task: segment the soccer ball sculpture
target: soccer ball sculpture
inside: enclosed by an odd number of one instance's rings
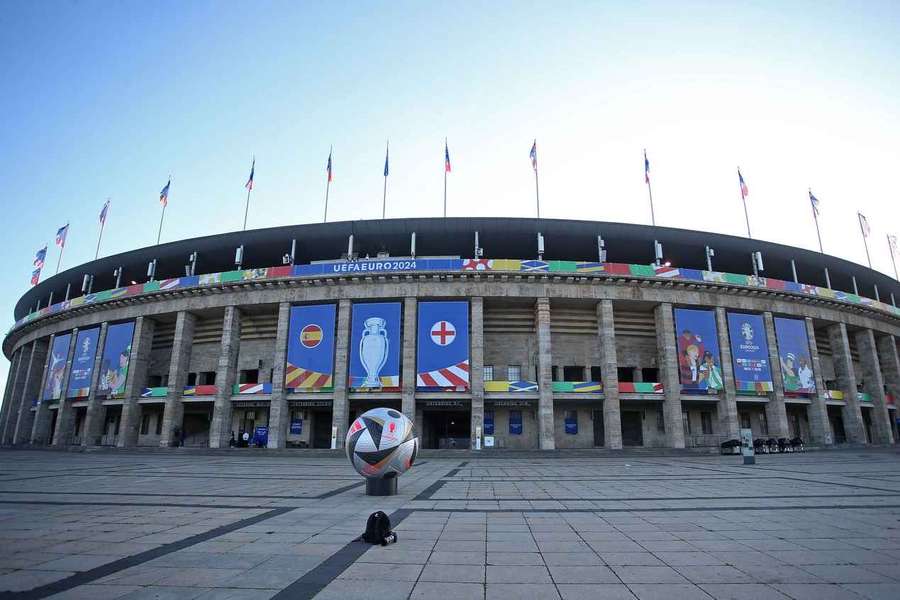
[[[418,439],[414,434],[413,423],[401,412],[388,408],[376,408],[366,412],[355,419],[349,429],[345,444],[348,458],[357,472],[365,478],[374,479],[395,477],[405,472],[413,465],[418,449]]]

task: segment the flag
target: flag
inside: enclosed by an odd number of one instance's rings
[[[389,147],[386,146],[386,151],[384,167],[384,177],[387,177],[389,174]]]
[[[645,183],[649,185],[650,184],[649,175],[650,169],[649,162],[647,157],[646,150],[644,150],[644,155],[645,177]]]
[[[870,236],[871,230],[866,217],[861,213],[858,212],[858,217],[862,233],[865,238],[867,238]]]
[[[38,284],[40,279],[41,269],[42,268],[38,268],[33,271],[31,278],[31,285],[34,286]]]
[[[252,190],[253,188],[254,177],[255,169],[255,157],[252,162],[250,175],[245,186],[248,190]]]
[[[893,255],[898,255],[898,241],[896,235],[887,235],[890,249]]]
[[[35,258],[32,264],[40,270],[44,265],[45,260],[47,252],[47,246],[44,246],[43,248],[36,252]]]
[[[745,182],[739,169],[738,168],[739,183],[741,191],[742,199],[746,199],[749,194],[748,188]]]
[[[64,247],[67,235],[69,224],[68,224],[58,229],[56,236],[56,246]]]
[[[327,182],[331,183],[333,178],[332,163],[332,151],[330,150],[326,168],[327,174]]]
[[[110,203],[110,200],[107,200],[104,204],[99,217],[99,221],[101,225],[105,225],[105,223],[107,216]]]
[[[537,169],[537,157],[536,142],[536,138],[530,151],[530,157],[534,171],[538,170]]]
[[[816,216],[819,216],[820,213],[819,208],[819,203],[818,199],[814,196],[810,189],[809,194],[809,198],[811,203],[812,209]]]
[[[159,200],[163,207],[167,206],[168,197],[171,180],[169,179],[164,187],[161,191]]]
[[[445,172],[451,172],[451,165],[447,143],[446,138],[445,140]]]

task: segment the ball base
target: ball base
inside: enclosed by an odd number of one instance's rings
[[[388,477],[390,478],[366,479],[366,496],[393,496],[398,494],[398,477]]]

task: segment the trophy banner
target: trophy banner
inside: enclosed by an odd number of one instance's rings
[[[398,301],[387,303],[359,303],[353,304],[350,345],[349,387],[354,390],[372,392],[396,392],[400,390],[401,318],[401,305]]]

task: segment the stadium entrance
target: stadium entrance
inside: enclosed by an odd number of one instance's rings
[[[424,402],[422,408],[422,427],[421,438],[422,448],[429,449],[469,449],[471,441],[471,412],[469,404],[460,400],[430,400]]]

